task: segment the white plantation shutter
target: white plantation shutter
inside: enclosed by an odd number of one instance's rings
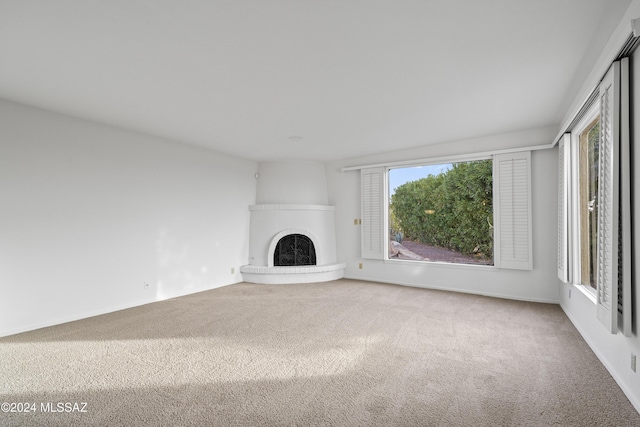
[[[532,270],[532,239],[531,206],[530,159],[530,151],[518,153],[501,154],[494,156],[494,173],[493,177],[494,187],[494,214],[495,218],[494,251],[494,264],[501,268]]]
[[[384,259],[384,242],[383,238],[385,234],[383,229],[384,225],[384,194],[385,168],[380,167],[376,168],[361,169],[361,199],[362,204],[361,209],[362,215],[361,238],[361,257],[371,259]]]
[[[557,256],[558,276],[561,281],[568,283],[570,270],[569,259],[569,226],[570,188],[569,184],[570,180],[570,151],[571,135],[567,132],[560,141],[559,145],[558,164],[559,167],[558,172],[558,249]]]
[[[598,186],[597,251],[597,291],[596,295],[597,305],[597,318],[612,334],[621,331],[626,334],[631,334],[631,310],[629,250],[630,246],[624,236],[630,237],[630,203],[624,199],[630,198],[629,185],[630,184],[628,158],[628,99],[624,97],[625,105],[621,103],[621,62],[615,62],[606,74],[599,87],[600,113],[600,126]],[[625,193],[621,199],[621,183]],[[627,121],[621,127],[621,117]],[[621,150],[621,143],[626,146]],[[628,64],[625,60],[625,70]],[[627,156],[621,156],[621,151]]]
[[[629,84],[629,59],[624,57],[621,61],[620,94],[620,179],[619,245],[619,275],[618,279],[619,287],[618,298],[619,302],[618,309],[618,327],[623,334],[628,337],[632,336],[632,311],[631,266],[631,192],[630,153]]]
[[[597,268],[597,317],[604,326],[612,333],[617,333],[617,311],[616,307],[618,290],[617,281],[618,260],[614,253],[613,247],[617,247],[618,217],[615,207],[618,201],[618,178],[614,168],[617,161],[618,150],[614,146],[618,144],[619,132],[618,123],[613,119],[619,115],[619,96],[614,92],[619,84],[619,64],[614,64],[601,83],[599,88],[600,106],[599,177],[598,200],[598,209]]]

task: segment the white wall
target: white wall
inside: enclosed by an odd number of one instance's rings
[[[419,148],[329,164],[327,170],[330,204],[335,205],[338,262],[346,262],[345,277],[465,292],[534,301],[558,302],[558,285],[555,272],[557,200],[557,149],[534,151],[532,155],[533,271],[523,271],[467,266],[446,266],[424,263],[368,260],[360,259],[360,226],[354,225],[354,218],[360,218],[360,171],[341,172],[342,167],[437,157],[509,148],[551,144],[556,129],[541,129]],[[363,269],[358,268],[359,263],[363,263]]]
[[[10,334],[180,295],[204,290],[241,281],[239,266],[248,263],[249,206],[255,202],[257,163],[140,134],[76,119],[0,100],[0,336]]]
[[[619,334],[615,335],[609,334],[597,320],[595,304],[574,286],[563,284],[558,280],[561,289],[560,296],[560,305],[595,353],[607,368],[637,410],[640,411],[640,365],[637,372],[633,372],[630,367],[631,352],[640,357],[640,339],[638,335],[640,324],[638,313],[640,308],[640,294],[638,286],[638,273],[637,269],[640,264],[640,222],[638,213],[640,209],[640,133],[640,51],[636,51],[631,62],[631,137],[632,163],[631,170],[633,183],[632,188],[632,227],[633,231],[632,248],[633,257],[632,274],[632,285],[634,289],[634,315],[633,336],[628,338]],[[640,0],[634,0],[593,68],[580,93],[573,102],[571,110],[567,112],[565,122],[569,122],[572,116],[583,103],[589,92],[593,89],[609,67],[623,43],[631,32],[631,19],[640,18]],[[568,296],[571,288],[571,297]]]
[[[323,163],[314,161],[297,161],[289,160],[285,161],[261,162],[259,166],[259,176],[257,188],[256,204],[309,204],[326,205],[328,200],[325,167]]]
[[[640,54],[638,50],[632,58],[631,66],[632,70],[631,116],[632,138],[631,142],[632,154],[632,175],[633,179],[632,210],[632,227],[633,231],[632,248],[633,260],[632,285],[635,289],[633,305],[635,312],[632,337],[627,338],[619,334],[615,335],[609,334],[596,318],[596,307],[594,302],[588,298],[575,286],[568,284],[561,284],[560,305],[591,347],[616,380],[639,412],[640,410],[640,363],[635,374],[629,366],[632,352],[640,357],[640,339],[638,335],[640,324],[638,317],[640,306],[640,294],[638,286],[638,266],[640,266],[640,218],[638,214],[640,210],[640,143],[640,70]]]

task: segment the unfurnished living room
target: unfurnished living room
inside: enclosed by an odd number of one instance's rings
[[[0,426],[277,426],[640,426],[638,287],[640,186],[640,135],[640,0],[350,0],[340,1],[0,0]]]

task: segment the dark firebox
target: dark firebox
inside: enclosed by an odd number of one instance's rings
[[[299,234],[290,234],[279,240],[274,251],[274,266],[293,266],[316,265],[316,255],[314,245],[309,237]]]

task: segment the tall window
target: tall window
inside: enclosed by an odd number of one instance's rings
[[[612,333],[621,332],[627,336],[632,335],[632,312],[630,240],[631,218],[630,208],[629,115],[628,101],[629,85],[628,78],[629,74],[628,59],[614,62],[586,105],[578,112],[576,122],[571,124],[559,143],[558,275],[561,280],[576,285],[592,299],[596,307],[596,317]]]
[[[585,290],[595,297],[597,289],[598,259],[598,231],[599,201],[598,194],[600,179],[600,153],[601,149],[600,140],[600,124],[599,103],[595,102],[572,131],[568,149],[572,154],[570,167],[573,172],[569,194],[573,194],[573,215],[569,222],[572,222],[574,251],[572,255],[574,264],[572,276],[574,284],[583,285]]]
[[[390,239],[388,258],[393,259],[470,264],[493,265],[493,163],[491,159],[466,162],[448,163],[414,167],[393,168],[389,170],[389,235]]]
[[[580,224],[579,229],[580,251],[580,283],[590,287],[595,291],[597,287],[596,279],[597,251],[598,181],[599,157],[599,139],[600,125],[599,114],[593,119],[591,119],[583,130],[579,132],[577,143],[579,155],[578,164],[579,182],[579,212]]]

